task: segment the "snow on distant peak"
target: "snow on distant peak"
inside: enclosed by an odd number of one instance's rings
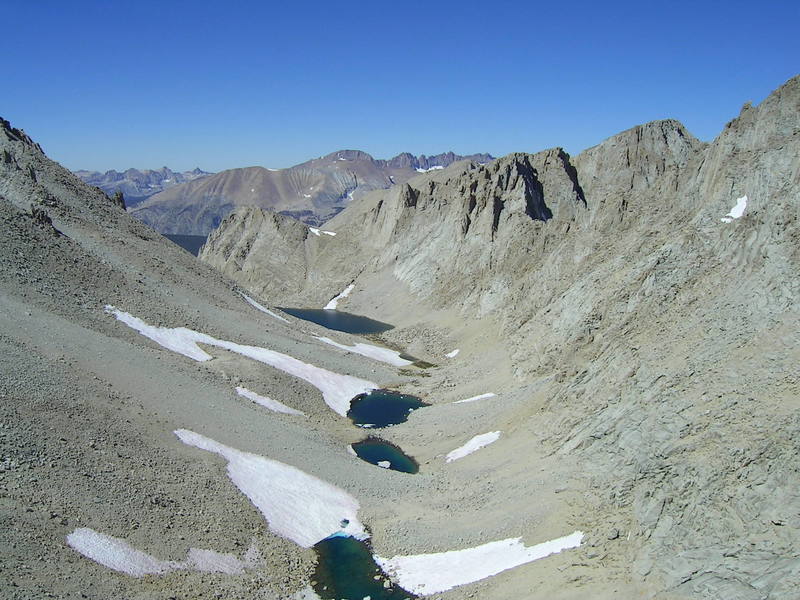
[[[747,194],[736,200],[736,204],[726,216],[721,218],[721,222],[729,223],[736,219],[742,217],[746,208],[748,200]]]
[[[437,165],[426,169],[422,168],[416,168],[416,171],[420,173],[424,173],[435,170],[440,170],[444,169],[444,166]]]
[[[452,462],[462,458],[496,441],[500,437],[501,433],[500,431],[495,431],[475,436],[462,446],[448,453],[446,457],[446,462]]]
[[[404,589],[415,594],[427,596],[440,593],[455,587],[485,579],[506,570],[570,549],[579,547],[583,538],[583,532],[577,531],[569,535],[532,546],[525,546],[520,538],[513,538],[492,542],[475,547],[445,552],[405,556],[396,556],[390,559],[375,556],[376,562],[386,572]]]
[[[338,304],[339,300],[343,299],[350,295],[354,288],[354,284],[351,283],[339,294],[328,302],[324,308],[326,310],[333,310],[337,309]]]
[[[358,519],[359,502],[347,492],[297,468],[256,454],[241,451],[189,430],[179,429],[174,432],[183,443],[221,456],[228,461],[227,473],[233,483],[260,511],[268,523],[271,531],[307,549],[333,534],[340,533],[364,540],[369,536]]]

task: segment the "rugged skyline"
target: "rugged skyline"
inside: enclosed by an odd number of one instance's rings
[[[430,154],[447,147],[462,155],[479,150],[501,156],[515,151],[534,152],[558,145],[573,155],[634,124],[670,117],[679,120],[700,139],[709,141],[746,101],[761,102],[776,83],[795,75],[800,46],[795,29],[800,17],[798,3],[781,0],[757,8],[745,2],[644,4],[631,2],[554,4],[435,2],[420,13],[400,6],[388,19],[383,6],[360,2],[334,5],[311,1],[302,5],[243,2],[224,9],[212,3],[138,3],[136,11],[117,3],[36,3],[12,0],[3,4],[8,28],[0,42],[4,55],[15,57],[4,71],[3,115],[26,128],[50,155],[71,169],[152,168],[167,165],[179,172],[197,167],[214,172],[250,164],[280,169],[338,148],[359,148],[375,156],[391,156],[407,149]]]

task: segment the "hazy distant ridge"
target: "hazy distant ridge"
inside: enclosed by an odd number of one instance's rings
[[[212,174],[196,168],[190,171],[180,172],[174,172],[166,166],[155,170],[142,170],[131,168],[121,172],[114,170],[109,170],[105,172],[81,170],[73,172],[86,183],[100,188],[109,195],[113,195],[116,191],[122,191],[127,206],[130,207],[140,203],[151,196],[164,190]]]

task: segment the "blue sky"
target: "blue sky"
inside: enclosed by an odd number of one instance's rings
[[[800,2],[567,2],[445,1],[428,3],[344,2],[167,2],[3,0],[1,116],[30,133],[51,157],[74,169],[172,168],[217,170],[248,165],[283,167],[342,148],[358,148],[384,159],[403,151],[432,154],[444,151],[505,153],[562,146],[573,154],[635,124],[662,118],[678,118],[700,139],[713,139],[748,99],[757,103],[787,79],[800,73]]]

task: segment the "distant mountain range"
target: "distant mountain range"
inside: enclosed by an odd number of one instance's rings
[[[367,153],[356,150],[341,150],[286,169],[270,169],[262,167],[250,167],[227,170],[213,175],[204,174],[188,182],[168,187],[135,206],[129,201],[132,214],[161,233],[191,235],[206,235],[218,225],[226,215],[238,206],[254,206],[291,216],[310,225],[318,225],[333,217],[354,199],[371,190],[384,189],[406,181],[419,173],[443,168],[463,159],[486,164],[494,159],[490,154],[457,155],[451,152],[430,156],[403,153],[389,160],[375,159]]]
[[[175,186],[207,176],[212,174],[196,168],[190,171],[182,172],[175,172],[166,167],[154,170],[140,170],[131,168],[121,172],[111,170],[104,172],[81,170],[73,172],[86,183],[100,188],[109,195],[113,195],[116,191],[122,191],[127,206],[132,207],[142,202],[153,195]]]

